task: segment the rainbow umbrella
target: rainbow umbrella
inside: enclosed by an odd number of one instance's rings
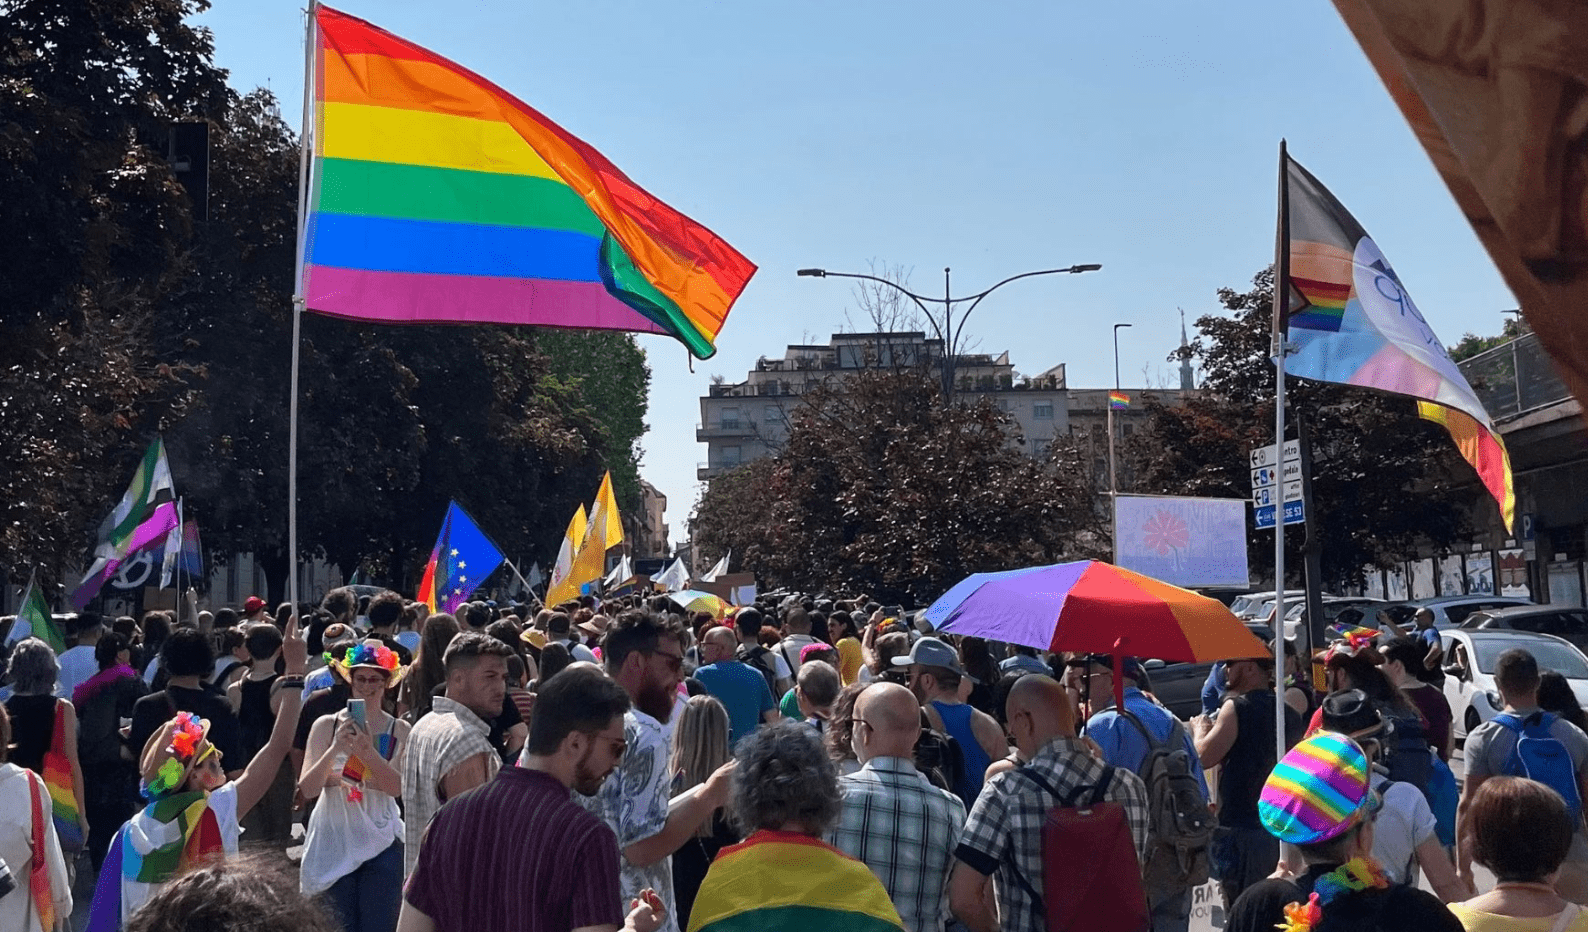
[[[729,607],[718,596],[701,590],[685,590],[670,594],[669,598],[688,613],[709,612],[717,619],[722,619]]]
[[[1045,650],[1112,654],[1115,658],[1116,703],[1122,706],[1123,681],[1117,670],[1124,656],[1194,662],[1267,656],[1270,649],[1219,601],[1104,562],[1087,560],[990,575],[970,592],[958,587],[939,600],[958,598],[958,604],[940,611],[937,603],[927,609],[927,617],[944,616],[938,629],[946,633],[976,636]]]

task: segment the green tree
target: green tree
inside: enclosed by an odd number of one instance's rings
[[[1288,422],[1306,424],[1313,447],[1314,524],[1320,535],[1325,586],[1337,587],[1360,582],[1364,565],[1389,565],[1416,556],[1420,550],[1443,550],[1471,536],[1473,509],[1484,507],[1471,488],[1471,469],[1459,457],[1445,430],[1417,417],[1413,400],[1370,390],[1292,378],[1286,380]],[[1255,276],[1251,290],[1220,289],[1218,298],[1226,313],[1205,315],[1196,321],[1199,334],[1187,351],[1204,372],[1203,389],[1173,408],[1148,400],[1149,421],[1126,445],[1126,455],[1134,461],[1140,491],[1193,496],[1250,498],[1249,449],[1273,443],[1275,372],[1269,357],[1273,278],[1271,267]],[[1249,534],[1249,562],[1255,574],[1273,573],[1273,542],[1265,532]],[[1287,571],[1300,578],[1305,539],[1294,527],[1287,535]]]
[[[806,393],[793,413],[789,438],[777,457],[713,481],[697,508],[693,527],[705,561],[715,560],[730,545],[745,556],[744,565],[768,583],[813,591],[827,588],[868,593],[877,598],[924,605],[969,574],[1099,555],[1105,548],[1094,489],[1077,447],[1057,442],[1046,461],[1024,455],[1009,418],[987,399],[944,407],[935,376],[923,370],[867,371]]]
[[[646,423],[650,370],[645,353],[632,334],[618,332],[544,329],[536,331],[536,346],[549,360],[550,374],[572,390],[602,433],[601,450],[612,473],[614,489],[621,510],[631,515],[640,509],[639,467],[643,457],[641,441],[648,428]]]

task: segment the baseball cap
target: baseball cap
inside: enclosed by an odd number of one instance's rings
[[[944,641],[930,636],[923,636],[913,644],[908,655],[892,657],[892,666],[903,666],[916,664],[947,669],[964,676],[974,682],[980,682],[964,671],[961,666],[955,649]]]
[[[265,608],[266,604],[264,600],[257,596],[250,596],[244,601],[243,606],[245,614],[255,612]]]
[[[1320,732],[1294,746],[1273,770],[1263,785],[1258,806],[1259,818],[1269,833],[1283,842],[1300,845],[1318,844],[1339,836],[1382,807],[1382,799],[1370,788],[1368,764],[1364,752],[1350,737],[1332,732]]]

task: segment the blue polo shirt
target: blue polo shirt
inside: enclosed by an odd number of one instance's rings
[[[694,676],[705,687],[708,694],[716,698],[723,704],[730,718],[730,747],[757,728],[765,711],[776,707],[765,677],[761,672],[741,661],[727,660],[706,665],[697,669]]]
[[[1087,723],[1086,734],[1099,745],[1107,763],[1139,773],[1149,749],[1148,741],[1137,728],[1111,707],[1093,715]],[[1157,741],[1166,741],[1172,731],[1173,713],[1153,703],[1137,687],[1127,687],[1124,691],[1125,706],[1152,734]],[[1202,767],[1191,737],[1191,730],[1182,723],[1182,731],[1192,770],[1205,797],[1209,794]]]

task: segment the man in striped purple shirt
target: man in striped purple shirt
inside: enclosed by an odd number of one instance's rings
[[[547,681],[540,694],[521,766],[503,768],[492,780],[449,801],[435,815],[422,842],[416,867],[404,895],[397,932],[617,932],[655,932],[666,912],[655,891],[647,889],[633,902],[626,918],[621,914],[617,838],[609,827],[574,801],[573,792],[593,796],[621,759],[625,750],[624,715],[630,704],[626,691],[592,664],[574,664]]]

